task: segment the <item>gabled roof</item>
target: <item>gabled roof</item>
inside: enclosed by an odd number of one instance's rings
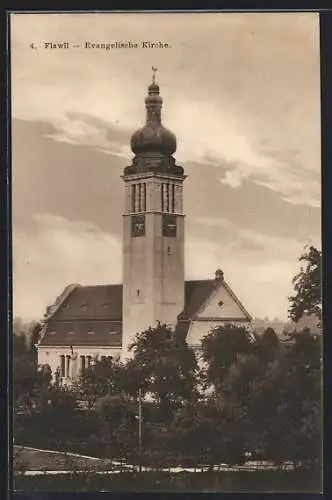
[[[56,307],[51,307],[42,332],[42,336],[39,345],[59,346],[80,345],[106,345],[112,347],[120,347],[122,342],[122,316],[123,312],[122,295],[123,288],[122,284],[88,286],[74,285],[66,288],[56,301]],[[185,307],[178,317],[177,332],[185,337],[187,333],[190,323],[209,300],[220,286],[224,286],[228,293],[233,297],[250,320],[250,316],[225,282],[218,282],[214,279],[208,280],[193,280],[185,282]]]
[[[62,302],[57,302],[57,308],[53,309],[46,320],[39,345],[44,346],[58,346],[62,345],[67,346],[98,346],[121,347],[122,341],[122,284],[86,286],[77,285],[72,287],[69,294],[61,294]]]
[[[115,320],[122,321],[122,284],[113,284],[111,285],[81,286],[76,286],[66,298],[51,319],[58,321],[83,320],[92,320],[96,319]]]
[[[185,281],[185,303],[184,310],[179,314],[178,319],[182,321],[183,320],[197,319],[196,317],[205,307],[210,301],[210,300],[222,287],[237,305],[243,315],[248,321],[252,320],[251,316],[229,286],[224,280],[218,281],[212,279],[210,280],[205,280]],[[220,317],[222,320],[222,313]]]
[[[103,320],[99,321],[93,320],[84,320],[82,321],[49,321],[47,331],[40,344],[44,346],[93,346],[98,345],[112,347],[121,347],[122,341],[122,321],[111,321]]]
[[[216,288],[216,284],[215,280],[194,280],[190,281],[185,281],[185,303],[183,311],[179,314],[178,319],[191,319],[194,315],[207,300]]]

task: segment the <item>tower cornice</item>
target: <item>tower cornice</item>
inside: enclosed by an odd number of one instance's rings
[[[185,218],[186,216],[185,214],[177,212],[167,213],[169,212],[163,212],[159,210],[147,210],[149,211],[141,212],[131,212],[123,214],[122,213],[122,217],[130,217],[133,215],[144,215],[144,216],[153,214],[154,215],[173,215],[177,217]]]
[[[170,173],[153,171],[146,171],[148,172],[143,172],[131,174],[125,174],[121,175],[121,177],[125,182],[145,179],[150,178],[156,178],[166,180],[180,180],[184,181],[187,177],[187,175],[178,175]]]

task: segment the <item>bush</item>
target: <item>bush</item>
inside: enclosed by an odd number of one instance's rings
[[[310,474],[299,471],[258,471],[256,472],[205,472],[189,473],[145,472],[138,473],[134,472],[124,472],[120,474],[99,475],[90,473],[82,474],[72,474],[56,476],[52,475],[26,476],[20,474],[15,476],[14,481],[15,490],[74,491],[151,492],[156,491],[174,492],[179,491],[218,492],[304,492],[321,493],[321,475],[317,471]]]

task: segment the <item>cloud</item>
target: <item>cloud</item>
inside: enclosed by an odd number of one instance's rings
[[[299,269],[299,257],[302,253],[305,245],[310,244],[320,247],[319,239],[297,239],[289,237],[274,236],[259,232],[244,226],[232,224],[227,218],[202,217],[196,219],[187,238],[186,247],[186,270],[188,279],[201,279],[212,278],[217,267],[223,269],[226,281],[230,284],[245,306],[252,315],[258,317],[277,317],[287,319],[288,298],[293,292],[292,279]],[[198,228],[200,225],[211,228],[210,239],[202,237]]]
[[[188,239],[186,247],[186,269],[187,279],[202,279],[213,278],[215,270],[219,268],[223,269],[226,280],[251,314],[257,317],[277,317],[287,319],[288,297],[292,292],[291,280],[298,269],[298,258],[303,248],[301,242],[291,241],[285,239],[271,238],[245,230],[236,233],[237,237],[230,240],[226,238],[224,243],[210,241],[191,235]],[[256,252],[256,257],[249,256],[251,252]],[[253,245],[249,253],[247,245]]]
[[[55,297],[70,283],[93,284],[117,282],[121,282],[121,265],[121,245],[119,239],[108,233],[101,231],[96,225],[83,221],[70,221],[52,214],[34,214],[35,229],[29,232],[14,228],[13,237],[13,303],[14,314],[28,319],[42,317],[45,311],[46,306],[53,303]]]
[[[282,199],[290,203],[308,205],[313,207],[320,208],[321,204],[320,193],[320,178],[319,169],[317,164],[308,168],[297,159],[299,155],[299,151],[292,152],[288,156],[287,151],[261,150],[260,162],[237,161],[229,162],[224,160],[220,160],[221,167],[224,171],[224,175],[219,179],[221,183],[229,186],[233,188],[237,188],[242,185],[245,180],[249,179],[256,184],[267,188],[280,194]],[[218,160],[214,159],[214,165]]]
[[[320,101],[318,16],[310,13],[268,14],[221,14],[188,14],[120,15],[25,15],[13,16],[12,36],[13,116],[23,119],[44,120],[56,125],[58,132],[51,135],[55,140],[94,148],[126,158],[130,155],[128,143],[119,138],[109,142],[107,135],[108,124],[128,136],[144,122],[144,97],[150,76],[149,69],[154,62],[157,53],[141,49],[122,51],[69,50],[65,52],[43,50],[40,45],[51,36],[81,43],[85,40],[104,41],[111,37],[139,39],[143,31],[147,38],[163,37],[171,43],[173,49],[158,52],[164,123],[175,132],[178,138],[178,158],[180,162],[211,160],[220,170],[220,182],[237,189],[247,178],[276,192],[290,203],[320,207]],[[298,157],[296,167],[289,158],[279,156],[285,151],[294,151]],[[30,50],[31,39],[35,40],[38,50]],[[228,49],[220,51],[220,45]]]
[[[242,173],[241,169],[232,168],[234,169],[226,170],[224,176],[219,179],[221,183],[229,186],[233,188],[236,188],[241,186],[244,179],[243,173]]]
[[[88,146],[99,150],[105,153],[121,157],[129,160],[131,156],[130,148],[127,140],[125,144],[124,141],[109,140],[109,136],[114,134],[114,126],[104,120],[100,119],[96,117],[78,113],[68,112],[63,117],[53,121],[53,124],[56,128],[56,132],[49,134],[45,134],[45,136],[59,142],[63,142],[74,145],[83,146]]]
[[[176,157],[189,175],[185,184],[186,230],[186,262],[188,278],[213,276],[216,267],[222,267],[247,307],[254,314],[285,314],[289,284],[305,239],[319,238],[320,176],[320,101],[318,16],[314,14],[145,14],[133,15],[96,14],[21,14],[12,16],[12,106],[14,118],[19,118],[13,130],[13,200],[15,259],[15,308],[24,314],[41,311],[71,281],[110,282],[118,276],[121,259],[120,237],[123,188],[120,175],[131,154],[129,147],[130,134],[145,122],[144,99],[152,65],[159,64],[158,76],[163,100],[163,123],[178,136]],[[173,47],[168,51],[97,51],[89,50],[47,51],[40,48],[44,40],[67,39],[71,42],[139,39],[142,33],[149,39],[166,39]],[[38,49],[30,49],[32,39]]]
[[[121,282],[122,247],[119,237],[101,230],[96,224],[81,220],[72,221],[54,214],[45,213],[32,216],[36,227],[28,232],[21,229],[14,229],[13,240],[13,283],[14,315],[29,319],[39,318],[43,316],[46,306],[53,303],[54,299],[68,283],[97,284]],[[303,248],[303,242],[287,238],[273,237],[258,233],[246,228],[234,228],[227,219],[202,218],[198,223],[221,229],[224,241],[206,239],[196,235],[194,231],[188,232],[185,249],[186,256],[186,279],[202,279],[213,278],[215,270],[220,267],[224,270],[226,279],[249,311],[253,316],[287,317],[288,298],[292,291],[291,280],[298,268],[298,258]]]

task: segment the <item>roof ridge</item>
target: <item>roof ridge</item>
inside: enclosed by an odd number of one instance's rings
[[[208,279],[197,279],[189,280],[185,280],[185,283],[194,282],[214,282],[215,280],[214,278],[210,278]]]
[[[110,284],[105,284],[87,285],[80,285],[80,288],[92,288],[101,287],[118,286],[123,286],[123,283],[108,283]]]
[[[99,323],[97,322],[106,322],[110,323],[123,322],[122,318],[114,319],[105,318],[87,317],[89,316],[82,318],[73,316],[72,318],[68,319],[56,319],[49,323],[52,324],[59,324],[72,323],[76,322],[76,323],[80,322],[84,323],[93,322]]]
[[[230,285],[224,280],[223,282],[225,289],[226,289],[242,311],[249,320],[250,321],[252,321],[252,317],[248,311],[247,311],[242,302],[237,296],[234,292]]]

